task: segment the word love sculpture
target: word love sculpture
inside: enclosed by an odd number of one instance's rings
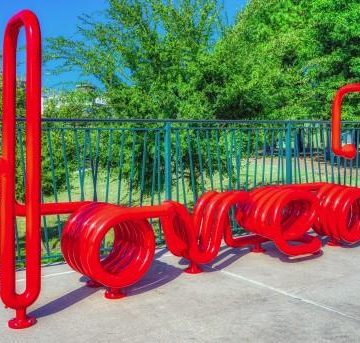
[[[95,202],[41,203],[41,35],[38,20],[32,12],[25,10],[14,16],[7,25],[4,38],[3,59],[2,155],[0,161],[1,185],[0,244],[1,297],[6,307],[16,310],[16,316],[8,322],[9,327],[15,329],[27,328],[36,323],[36,319],[28,316],[26,311],[38,298],[41,287],[41,229],[40,220],[42,215],[71,214],[62,231],[61,248],[65,261],[75,270],[88,277],[88,287],[106,287],[105,297],[109,299],[117,299],[124,296],[121,289],[137,282],[148,270],[154,258],[155,246],[155,236],[150,219],[159,219],[168,249],[175,255],[186,259],[190,262],[185,272],[194,274],[202,272],[201,265],[213,261],[218,254],[223,239],[229,247],[249,247],[255,252],[263,252],[262,243],[272,241],[282,253],[292,256],[318,253],[323,245],[319,236],[329,236],[331,244],[352,243],[360,241],[360,189],[324,183],[298,185],[268,186],[249,191],[207,192],[200,197],[192,212],[178,202],[166,201],[157,206],[127,207]],[[25,203],[17,202],[15,192],[16,168],[16,57],[18,35],[21,28],[25,28],[26,42],[26,147]],[[16,291],[16,265],[15,220],[18,215],[26,218],[26,289],[19,295]],[[360,92],[360,83],[341,88],[335,99],[333,111],[333,149],[335,153],[351,159],[356,155],[356,148],[351,145],[341,146],[340,133],[340,116],[342,99],[347,92]],[[111,230],[115,231],[112,250],[105,258],[101,259],[101,244],[105,236]],[[235,238],[231,231],[230,212],[241,227],[249,233]]]

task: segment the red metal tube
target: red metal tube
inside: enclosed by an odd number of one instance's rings
[[[3,98],[2,155],[0,161],[1,187],[0,204],[0,211],[1,221],[0,225],[1,297],[5,305],[16,310],[16,317],[8,322],[10,328],[19,329],[31,326],[36,322],[35,318],[29,318],[26,314],[27,307],[34,303],[40,293],[41,281],[41,254],[40,215],[53,214],[71,213],[88,202],[59,203],[41,204],[41,46],[41,36],[40,27],[36,16],[31,11],[25,10],[14,16],[9,22],[5,30],[3,52]],[[26,164],[25,204],[18,203],[15,197],[15,179],[16,120],[16,64],[17,43],[19,31],[24,26],[26,37]],[[26,220],[26,284],[25,291],[21,294],[17,294],[16,290],[15,253],[15,224],[16,216],[24,216]]]
[[[8,322],[11,328],[23,328],[35,324],[35,319],[26,317],[26,308],[36,300],[40,291],[40,267],[41,259],[40,236],[40,211],[41,177],[40,173],[41,157],[41,146],[40,141],[41,129],[41,37],[38,20],[31,11],[22,11],[10,20],[5,31],[3,55],[3,123],[2,134],[3,140],[1,170],[2,175],[1,182],[1,209],[0,213],[1,219],[0,229],[2,282],[1,289],[1,296],[4,303],[8,306],[16,310],[16,318]],[[16,123],[16,56],[18,33],[23,26],[25,28],[26,38],[26,143],[26,188],[25,192],[26,236],[26,290],[21,294],[16,294],[15,275],[15,188],[15,155],[16,135],[15,131]]]
[[[167,201],[161,205],[129,208],[97,203],[82,207],[72,215],[64,229],[61,245],[64,257],[70,266],[91,279],[91,285],[97,284],[109,287],[105,297],[112,298],[123,296],[120,289],[134,283],[142,277],[152,262],[155,246],[153,232],[148,221],[151,218],[160,218],[167,246],[174,255],[188,259],[191,265],[185,271],[191,273],[201,272],[200,264],[211,262],[217,255],[223,238],[227,244],[233,247],[254,246],[258,248],[264,241],[273,240],[280,250],[289,255],[296,255],[314,253],[321,249],[321,240],[306,234],[316,219],[317,198],[308,192],[275,188],[264,188],[251,193],[238,191],[218,193],[209,191],[199,199],[192,214],[182,205],[173,201]],[[232,234],[229,213],[232,208],[236,210],[239,221],[249,230],[258,234],[234,238]],[[114,229],[115,236],[113,249],[107,258],[101,261],[100,252],[101,243],[105,235],[110,229]],[[302,245],[292,246],[288,241],[298,241]]]
[[[152,263],[155,246],[154,233],[147,219],[160,218],[168,248],[174,255],[184,257],[190,260],[191,264],[187,271],[193,273],[202,271],[197,265],[209,262],[215,258],[219,251],[222,238],[226,232],[227,241],[235,246],[258,244],[267,240],[255,236],[243,238],[232,239],[228,213],[231,207],[248,199],[248,194],[244,192],[234,192],[220,193],[212,192],[203,196],[197,204],[193,215],[181,204],[170,201],[158,206],[151,206],[127,208],[109,204],[95,203],[82,207],[72,215],[64,228],[61,242],[61,246],[64,257],[70,266],[91,279],[91,285],[97,284],[107,287],[106,297],[114,299],[122,296],[120,289],[136,282],[142,277]],[[100,245],[106,234],[110,229],[114,230],[114,244],[111,252],[103,261],[100,256]]]
[[[1,186],[0,230],[1,296],[5,305],[16,310],[16,317],[9,322],[10,328],[24,328],[33,325],[37,320],[26,316],[26,310],[38,297],[40,290],[40,268],[41,256],[40,215],[73,213],[65,226],[61,242],[64,257],[71,267],[90,278],[94,285],[99,284],[108,288],[106,296],[112,299],[122,297],[120,289],[139,280],[149,268],[154,256],[155,242],[154,233],[148,220],[152,218],[160,218],[167,246],[174,255],[190,260],[189,273],[201,272],[200,264],[211,262],[218,254],[222,239],[231,247],[251,246],[259,252],[262,242],[272,240],[281,251],[289,255],[315,254],[321,247],[321,240],[306,233],[313,226],[320,235],[326,235],[335,240],[353,243],[360,240],[360,189],[319,183],[315,184],[259,188],[249,193],[237,191],[219,193],[211,192],[204,194],[197,203],[193,213],[177,202],[169,201],[157,206],[127,208],[108,204],[84,202],[41,204],[41,41],[39,24],[35,15],[29,11],[22,11],[11,19],[5,31],[3,64],[3,144],[0,162]],[[21,27],[25,28],[27,45],[26,98],[26,177],[25,204],[18,203],[15,198],[16,86],[16,52],[18,35]],[[22,294],[16,294],[15,277],[15,216],[26,216],[26,288]],[[333,132],[332,143],[334,152],[348,158],[353,157],[357,150],[351,145],[341,146],[341,106],[344,95],[350,92],[360,91],[360,84],[345,86],[336,95],[333,108]],[[231,209],[235,211],[238,222],[252,234],[243,237],[233,237],[229,216]],[[100,256],[100,247],[106,233],[114,229],[114,245],[108,256],[102,260]],[[329,220],[331,213],[337,213],[335,220]]]
[[[234,238],[231,231],[231,225],[229,219],[229,211],[233,208],[238,208],[245,205],[249,200],[249,196],[247,192],[239,191],[230,191],[221,193],[213,192],[205,193],[198,201],[195,206],[193,214],[190,214],[184,206],[176,202],[171,201],[165,202],[169,207],[166,216],[160,217],[165,237],[166,243],[169,249],[174,255],[183,257],[190,260],[190,272],[194,265],[207,263],[213,260],[217,256],[223,237],[228,245],[234,247],[252,246],[257,247],[263,242],[268,240],[256,235]]]
[[[351,144],[346,144],[342,147],[341,138],[341,110],[344,97],[349,93],[356,92],[360,92],[360,83],[346,85],[339,89],[335,96],[333,103],[332,112],[332,135],[331,133],[332,141],[332,149],[334,154],[346,158],[351,159],[355,158],[357,150],[355,145]]]
[[[61,242],[61,246],[65,259],[72,268],[87,276],[92,280],[109,288],[109,292],[106,293],[107,297],[114,298],[115,294],[121,296],[121,292],[114,292],[114,289],[119,289],[137,282],[149,268],[153,260],[155,248],[155,237],[151,226],[146,220],[138,219],[127,220],[124,216],[124,209],[118,206],[101,203],[93,203],[83,207],[71,216],[64,228]],[[114,243],[111,251],[105,259],[101,260],[100,254],[101,244],[105,236],[112,228],[114,232]]]
[[[342,243],[353,244],[360,241],[360,189],[356,187],[351,187],[327,183],[323,183],[321,184],[317,184],[313,189],[319,201],[318,219],[313,227],[316,232],[321,236],[326,236],[330,238],[330,245],[338,245]],[[304,186],[294,185],[292,187],[299,188]],[[307,187],[311,187],[310,183]]]
[[[243,213],[238,214],[239,223],[247,230],[267,238],[273,241],[280,251],[288,255],[293,256],[317,253],[321,248],[321,241],[316,237],[311,236],[307,234],[308,230],[317,222],[318,202],[316,196],[307,191],[278,187],[261,187],[250,192],[250,200],[243,209]],[[297,242],[302,244],[293,245],[292,242]]]
[[[317,213],[318,218],[313,226],[314,231],[321,236],[326,236],[330,238],[328,244],[333,245],[341,245],[342,243],[353,244],[360,241],[360,189],[356,187],[351,187],[328,183],[311,183],[307,184],[296,184],[288,186],[280,186],[285,189],[301,190],[310,192],[318,198],[319,206]]]
[[[81,207],[92,202],[88,201],[79,201],[79,202],[57,203],[41,203],[40,206],[40,211],[41,215],[48,215],[67,214],[72,213]],[[16,202],[15,203],[15,208],[16,216],[19,216],[26,217],[26,206],[23,204]]]

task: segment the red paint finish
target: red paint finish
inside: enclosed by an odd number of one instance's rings
[[[313,228],[316,233],[321,236],[325,236],[330,239],[327,245],[335,246],[339,246],[343,244],[353,244],[360,241],[360,189],[355,187],[351,187],[327,183],[316,183],[310,184],[283,186],[286,188],[301,190],[310,192],[316,196],[318,200],[317,220]]]
[[[349,93],[360,92],[360,83],[355,84],[350,84],[343,87],[339,89],[335,96],[333,104],[332,113],[332,149],[334,154],[348,159],[354,159],[356,156],[356,146],[352,144],[346,144],[342,147],[341,140],[341,110],[344,97]]]
[[[153,261],[155,248],[155,238],[149,219],[160,218],[167,246],[173,254],[190,260],[191,266],[186,272],[193,273],[202,272],[198,265],[210,262],[217,256],[223,237],[230,246],[238,247],[267,241],[257,236],[238,238],[233,238],[228,214],[231,207],[248,200],[248,194],[244,192],[228,192],[224,193],[208,192],[197,202],[193,215],[184,206],[176,202],[169,201],[157,206],[149,206],[128,208],[104,203],[95,203],[82,207],[72,215],[64,228],[61,246],[64,257],[70,266],[91,279],[91,285],[95,284],[107,287],[109,292],[117,292],[122,288],[137,282],[146,272]],[[105,259],[100,260],[100,251],[101,243],[105,236],[112,228],[114,232],[114,242],[112,250]]]
[[[82,207],[71,216],[63,231],[62,250],[65,259],[71,267],[90,278],[91,284],[102,285],[108,288],[106,295],[109,299],[109,293],[121,294],[120,289],[136,282],[146,273],[153,260],[155,245],[153,232],[148,219],[160,218],[167,246],[174,255],[188,259],[191,265],[184,271],[193,274],[203,271],[199,265],[208,263],[214,260],[219,252],[222,240],[232,247],[252,246],[259,251],[262,243],[272,240],[283,253],[294,256],[317,253],[321,248],[321,242],[318,238],[305,234],[316,221],[318,204],[317,198],[308,191],[282,189],[278,187],[267,187],[251,192],[235,191],[219,193],[215,192],[207,192],[197,201],[193,214],[177,202],[169,201],[157,206],[134,207],[130,208],[101,203],[96,203]],[[233,238],[229,216],[230,209],[235,209],[237,221],[249,231],[257,234]],[[107,232],[113,228],[114,232],[114,245],[112,251],[104,260],[99,259],[101,243]],[[289,243],[295,241],[301,244],[295,245]]]
[[[35,318],[29,318],[26,314],[26,308],[35,302],[40,292],[41,270],[41,251],[40,218],[41,214],[70,213],[84,203],[55,204],[41,204],[41,47],[41,35],[38,20],[32,12],[25,10],[14,16],[9,22],[5,31],[3,51],[3,121],[2,132],[3,142],[0,163],[1,182],[0,213],[1,220],[0,227],[1,292],[1,297],[5,305],[16,310],[16,317],[9,321],[9,327],[16,329],[26,328],[36,323]],[[15,198],[15,169],[16,123],[16,55],[18,35],[21,27],[24,27],[26,36],[26,175],[25,204],[19,204]],[[15,225],[16,215],[26,216],[26,286],[24,292],[20,294],[16,293],[15,253]]]
[[[155,237],[152,227],[146,220],[135,215],[128,219],[127,209],[114,205],[103,203],[92,203],[81,208],[71,216],[64,228],[61,243],[61,248],[65,259],[71,267],[99,284],[112,289],[128,286],[138,281],[148,269],[153,261],[155,249]],[[101,260],[100,255],[101,244],[105,236],[110,230],[114,230],[114,243],[111,251],[106,258]]]
[[[249,247],[255,252],[263,252],[262,242],[273,241],[280,251],[288,255],[316,254],[321,248],[321,240],[307,233],[312,226],[319,235],[329,236],[332,242],[354,243],[360,240],[360,189],[319,183],[303,185],[264,187],[248,192],[241,191],[207,192],[198,200],[191,214],[184,205],[169,200],[157,206],[134,207],[130,208],[103,203],[85,202],[55,203],[43,204],[41,200],[41,35],[37,17],[31,11],[22,11],[11,19],[5,31],[3,62],[3,143],[0,161],[1,192],[0,199],[0,225],[1,297],[5,305],[16,311],[16,317],[8,322],[10,328],[20,329],[35,325],[36,319],[27,316],[26,310],[39,296],[41,284],[41,250],[40,215],[73,213],[64,227],[61,245],[64,258],[73,269],[89,278],[87,285],[91,287],[106,287],[105,298],[118,299],[125,296],[122,289],[140,280],[148,270],[154,258],[155,246],[155,235],[149,219],[159,219],[168,249],[176,256],[182,257],[190,261],[185,273],[196,274],[202,272],[201,265],[212,262],[219,253],[222,240],[232,248]],[[27,47],[26,98],[26,177],[25,204],[17,203],[15,196],[15,161],[16,123],[15,115],[16,83],[16,53],[18,34],[21,27],[25,27]],[[15,246],[15,216],[24,216],[26,220],[26,287],[24,293],[16,293]],[[343,87],[335,97],[333,123],[333,147],[335,152],[349,158],[355,154],[353,146],[341,147],[340,134],[340,115],[342,98],[347,92],[360,91],[360,84]],[[114,245],[105,259],[100,256],[102,240],[111,229],[114,233]],[[244,236],[234,237],[229,215],[232,211],[235,215],[236,221],[250,233]],[[338,214],[333,221],[333,213]]]
[[[310,192],[298,189],[278,187],[261,187],[250,192],[250,201],[247,206],[241,214],[240,223],[246,230],[256,233],[273,241],[279,250],[285,254],[291,256],[295,256],[307,254],[313,254],[320,251],[322,244],[319,238],[311,236],[307,233],[315,223],[317,219],[318,205],[318,199]],[[294,242],[298,242],[295,246]]]
[[[40,234],[40,207],[41,181],[40,177],[41,153],[41,145],[38,138],[41,134],[41,75],[39,71],[41,67],[41,40],[39,26],[36,16],[29,11],[22,11],[11,19],[7,26],[5,33],[3,55],[3,142],[1,164],[1,209],[0,213],[1,221],[1,234],[0,238],[1,246],[1,263],[2,273],[1,296],[4,303],[8,306],[16,310],[16,317],[8,323],[11,328],[23,328],[33,325],[37,320],[26,317],[26,308],[36,301],[40,291],[40,265],[41,261]],[[16,52],[18,35],[21,27],[25,28],[27,49],[26,57],[26,186],[24,211],[26,216],[26,290],[21,294],[16,294],[15,275],[15,179],[16,111]]]
[[[349,244],[353,244],[360,241],[360,189],[353,187],[347,187],[339,185],[327,184],[321,187],[317,195],[320,207],[318,224],[314,228],[319,235],[327,236],[336,242]]]

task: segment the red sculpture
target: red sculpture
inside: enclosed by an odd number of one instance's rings
[[[328,245],[354,244],[360,241],[360,189],[356,187],[351,187],[326,183],[308,183],[310,184],[292,185],[290,189],[299,189],[314,194],[318,199],[317,220],[313,228],[316,233],[321,236],[325,236],[330,238]],[[286,189],[288,187],[282,186]]]
[[[22,11],[13,17],[8,24],[5,31],[3,54],[3,95],[2,156],[0,160],[1,181],[0,242],[1,280],[1,297],[5,305],[16,310],[16,318],[9,321],[9,327],[14,328],[25,328],[34,324],[37,320],[26,317],[26,308],[35,302],[40,293],[41,273],[41,253],[40,216],[47,214],[71,213],[84,203],[41,204],[41,36],[39,24],[36,16],[31,11]],[[16,134],[16,54],[18,35],[21,27],[25,27],[27,49],[26,58],[26,181],[25,204],[19,204],[15,197],[15,156]],[[26,290],[21,294],[16,294],[15,275],[15,222],[16,216],[26,216]]]
[[[346,144],[342,147],[341,140],[341,109],[343,100],[345,96],[349,93],[360,92],[360,83],[346,85],[340,88],[336,95],[334,99],[332,113],[332,149],[335,154],[342,157],[350,159],[354,159],[356,155],[357,151],[356,146],[351,144]]]
[[[123,297],[121,289],[138,281],[149,268],[154,258],[155,236],[148,219],[159,218],[161,223],[168,249],[175,255],[189,259],[189,267],[184,271],[195,274],[202,271],[200,265],[210,262],[217,256],[223,238],[227,246],[236,247],[250,246],[254,252],[263,252],[261,244],[270,240],[285,254],[293,256],[316,253],[322,248],[320,239],[307,233],[312,226],[319,235],[329,236],[335,241],[353,243],[360,240],[359,218],[360,208],[359,203],[360,191],[355,188],[325,184],[264,187],[251,191],[207,192],[199,199],[192,214],[180,203],[167,201],[160,205],[128,208],[104,203],[78,202],[47,204],[41,202],[41,38],[38,20],[31,11],[22,11],[9,21],[5,33],[3,56],[3,136],[2,156],[0,160],[1,184],[0,240],[1,282],[1,298],[6,306],[16,310],[16,317],[8,322],[10,328],[19,329],[28,327],[36,323],[36,319],[27,316],[26,310],[39,296],[41,284],[41,215],[73,213],[64,228],[61,243],[62,252],[66,261],[71,267],[89,278],[88,287],[107,286],[105,295],[109,300]],[[17,203],[15,196],[15,159],[16,125],[15,110],[16,88],[16,51],[18,34],[21,27],[25,27],[27,47],[26,95],[26,177],[25,204]],[[24,216],[26,220],[26,290],[21,294],[17,294],[15,284],[15,216]],[[340,147],[340,114],[342,97],[349,91],[360,91],[360,85],[352,85],[340,90],[335,100],[333,124],[333,145],[334,151],[347,157],[353,157],[357,150],[351,146]],[[114,242],[112,250],[104,260],[100,259],[100,245],[109,229],[114,229]],[[234,238],[229,220],[229,211],[234,208],[237,222],[251,234]],[[333,221],[328,220],[328,214],[336,210],[340,215]]]
[[[240,191],[218,193],[212,192],[205,193],[198,201],[192,215],[183,205],[169,200],[158,206],[150,206],[126,208],[104,203],[95,203],[79,208],[70,218],[64,228],[62,242],[62,251],[65,259],[71,267],[90,278],[91,284],[108,287],[105,297],[112,299],[122,297],[121,289],[138,281],[149,268],[154,256],[155,242],[153,231],[147,219],[160,218],[167,247],[175,256],[184,257],[190,261],[190,265],[185,271],[189,273],[198,273],[202,271],[199,265],[211,262],[218,254],[222,239],[231,247],[253,246],[257,252],[264,241],[273,240],[280,250],[286,254],[295,256],[315,253],[321,249],[321,241],[317,238],[305,234],[315,222],[318,203],[316,197],[309,193],[299,190],[289,190],[274,188],[266,188],[262,198]],[[235,207],[237,212],[236,216],[239,221],[248,231],[259,233],[259,235],[248,235],[235,238],[232,234],[229,219],[229,211]],[[100,245],[106,233],[113,228],[115,232],[114,247],[106,259],[100,261]],[[300,241],[301,245],[293,246],[287,241]],[[270,202],[269,197],[273,198]]]

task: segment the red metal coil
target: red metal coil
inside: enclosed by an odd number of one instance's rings
[[[197,265],[211,262],[217,256],[223,239],[228,246],[235,247],[252,246],[257,250],[263,242],[269,240],[258,235],[250,235],[238,237],[233,237],[230,220],[229,213],[232,209],[237,210],[249,201],[249,193],[241,191],[230,191],[221,193],[215,192],[207,192],[198,200],[192,215],[183,205],[173,201],[165,202],[168,207],[166,215],[160,217],[165,237],[166,243],[169,249],[174,255],[183,257],[187,259],[191,262],[188,272],[197,272],[199,269]]]
[[[64,258],[72,268],[90,278],[93,284],[103,285],[109,288],[105,295],[109,298],[116,298],[122,296],[120,289],[138,281],[149,268],[154,256],[155,243],[153,231],[148,221],[151,218],[160,218],[167,246],[174,255],[188,259],[191,265],[185,270],[190,273],[202,272],[199,265],[211,262],[219,254],[222,238],[231,247],[253,246],[258,250],[263,242],[272,239],[282,252],[291,255],[314,253],[321,248],[321,240],[306,234],[307,230],[312,226],[316,218],[317,198],[308,192],[275,188],[263,188],[250,193],[238,191],[220,193],[208,192],[199,199],[192,214],[184,206],[174,201],[168,201],[158,206],[151,206],[127,208],[103,203],[95,203],[83,206],[71,216],[64,229],[61,245]],[[233,208],[236,213],[236,217],[247,230],[257,234],[238,237],[233,237],[229,213]],[[100,252],[101,243],[106,233],[112,228],[115,232],[113,249],[105,259],[101,261]],[[289,241],[300,241],[300,245],[291,245]]]
[[[88,204],[77,210],[70,218],[64,228],[61,243],[62,252],[67,263],[74,269],[90,278],[93,285],[99,284],[109,288],[106,294],[107,298],[116,298],[121,296],[120,289],[136,282],[146,273],[153,259],[155,247],[154,233],[147,219],[154,218],[160,218],[167,246],[174,255],[189,259],[192,265],[186,270],[190,273],[196,273],[201,271],[198,265],[212,261],[218,254],[223,236],[229,245],[235,247],[251,245],[257,246],[268,239],[253,235],[236,238],[232,236],[229,214],[231,208],[248,200],[248,194],[244,192],[229,192],[221,193],[211,192],[204,195],[198,202],[192,215],[183,205],[176,202],[169,201],[157,206],[150,206],[127,208],[109,204],[99,203]],[[101,261],[100,252],[101,243],[107,232],[114,229],[114,242],[112,250],[106,258]]]
[[[360,241],[360,188],[324,183],[317,188],[316,195],[319,200],[319,218],[316,225],[315,224],[314,229],[319,235],[329,237],[331,244],[342,243],[354,244]]]
[[[250,192],[250,200],[238,215],[239,222],[246,230],[256,233],[273,241],[280,251],[288,255],[293,256],[315,253],[321,249],[321,240],[306,233],[315,223],[317,219],[318,207],[318,201],[316,197],[309,192],[296,189],[292,189],[277,187],[262,187],[254,190]],[[293,243],[298,241],[298,245]]]
[[[4,35],[3,66],[2,143],[2,155],[0,161],[1,184],[0,209],[0,235],[1,287],[1,298],[6,305],[16,310],[16,317],[8,322],[9,327],[16,329],[29,327],[36,322],[35,318],[27,317],[26,308],[35,302],[40,292],[41,274],[41,243],[40,226],[41,176],[41,144],[40,140],[41,134],[41,34],[37,18],[31,11],[21,11],[8,22]],[[15,155],[16,149],[16,57],[18,36],[22,26],[25,30],[26,42],[26,146],[25,204],[23,210],[26,217],[26,258],[26,288],[20,295],[16,290],[15,241],[16,199],[15,188],[16,160]]]
[[[326,184],[322,186],[317,194],[320,204],[319,220],[314,229],[318,234],[328,236],[334,241],[352,244],[356,243],[360,241],[360,188],[348,187],[330,184]]]
[[[110,291],[106,293],[106,297],[117,298],[122,296],[120,292],[112,291],[132,284],[138,281],[146,272],[150,266],[154,256],[155,246],[155,239],[153,230],[150,224],[145,220],[127,220],[119,221],[116,216],[122,213],[121,207],[108,204],[98,203],[94,203],[84,206],[70,217],[69,221],[65,225],[61,242],[61,248],[65,259],[72,268],[100,284],[109,287]],[[105,236],[112,228],[114,231],[114,241],[112,249],[106,258],[102,259],[100,255],[101,249],[101,244]]]
[[[283,186],[284,189],[302,190],[313,194],[319,199],[318,219],[313,227],[314,231],[321,236],[326,236],[330,238],[328,244],[333,245],[341,245],[341,243],[352,244],[360,242],[360,190],[359,188],[333,184],[329,183],[311,183],[307,184],[297,184],[289,186]]]

